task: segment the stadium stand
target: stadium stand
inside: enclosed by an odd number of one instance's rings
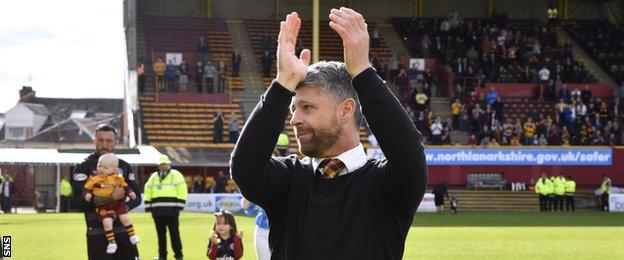
[[[500,21],[492,19],[464,19],[460,17],[457,21],[451,22],[447,19],[433,18],[429,19],[391,18],[392,23],[406,46],[411,52],[413,56],[426,58],[433,57],[437,58],[445,64],[450,65],[458,82],[467,89],[471,89],[487,82],[516,83],[536,83],[540,82],[538,75],[541,68],[545,65],[550,71],[551,79],[567,83],[591,83],[596,81],[594,77],[585,70],[584,65],[576,60],[572,55],[571,45],[559,43],[555,29],[549,27],[537,20],[518,20]]]
[[[197,44],[200,37],[204,37],[208,44],[208,55],[213,64],[217,65],[219,61],[223,60],[231,72],[231,55],[233,51],[231,37],[224,19],[211,19],[211,20],[191,18],[180,18],[139,16],[138,22],[139,30],[144,31],[146,43],[145,56],[148,60],[145,64],[153,64],[148,61],[155,61],[157,57],[165,57],[165,53],[182,53],[183,57],[190,66],[190,77],[189,82],[193,82],[195,75],[194,73],[197,62]],[[245,87],[240,76],[232,77],[229,75],[230,86],[232,90],[244,90]],[[146,84],[149,86],[154,86],[154,72],[149,65],[148,67]]]
[[[232,104],[187,103],[181,102],[176,103],[168,102],[156,102],[148,97],[141,97],[141,103],[143,119],[143,127],[148,143],[155,147],[191,147],[199,148],[203,147],[220,148],[232,148],[234,144],[229,141],[227,120],[230,120],[232,111],[239,119],[239,133],[242,129],[244,120],[241,114],[240,104],[240,100],[234,99]],[[222,111],[225,120],[223,128],[223,142],[213,143],[214,119],[215,115],[218,110]]]
[[[624,54],[622,51],[624,48],[624,27],[621,25],[615,25],[610,23],[606,20],[572,20],[563,22],[563,28],[572,35],[576,42],[580,44],[601,66],[618,84],[624,82]]]
[[[277,35],[279,31],[279,20],[248,19],[244,21],[258,64],[262,64],[262,55],[264,51],[269,51],[271,57],[274,57]],[[343,61],[342,45],[341,41],[337,34],[327,26],[320,26],[320,39],[323,39],[319,42],[320,54],[320,60],[339,61]],[[311,21],[302,21],[302,26],[299,37],[300,45],[297,50],[300,51],[304,48],[311,49],[312,43],[312,25]],[[391,55],[391,52],[382,36],[378,47],[371,47],[370,55],[372,60],[374,56],[378,57],[380,66],[387,63]],[[268,77],[262,77],[265,88],[269,86],[270,82],[274,79],[276,71],[275,64],[272,58],[270,69],[271,71]],[[375,23],[369,23],[368,28],[371,36],[376,25]],[[326,21],[321,21],[320,24],[326,24]]]

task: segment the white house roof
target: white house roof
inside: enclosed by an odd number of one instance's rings
[[[36,114],[41,115],[51,115],[50,111],[43,105],[42,104],[26,103],[20,103]]]

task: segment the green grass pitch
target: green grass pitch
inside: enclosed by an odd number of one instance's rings
[[[406,241],[404,259],[598,259],[624,259],[624,214],[593,212],[559,213],[485,213],[436,214],[417,214]],[[86,259],[85,227],[82,214],[73,213],[64,214],[49,213],[43,214],[0,215],[0,235],[11,235],[13,240],[12,247],[12,259]],[[205,213],[182,213],[180,223],[185,259],[205,259],[207,238],[214,222],[214,215]],[[140,236],[139,251],[142,259],[152,259],[157,253],[156,232],[150,215],[145,213],[131,213],[136,232]],[[253,240],[253,218],[241,216],[237,216],[237,224],[244,232],[243,242],[245,250],[243,259],[255,259]],[[169,247],[170,259],[172,253]]]

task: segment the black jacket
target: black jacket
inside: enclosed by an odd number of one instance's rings
[[[272,250],[272,259],[402,259],[405,240],[416,210],[423,196],[427,181],[427,170],[423,146],[420,142],[420,134],[401,105],[374,70],[369,68],[353,79],[352,83],[362,105],[362,111],[373,133],[378,139],[387,160],[369,160],[365,165],[351,173],[328,180],[314,173],[311,160],[292,157],[271,157],[279,134],[283,129],[293,94],[274,81],[252,113],[231,156],[231,174],[246,198],[265,209],[270,225],[269,244]]]

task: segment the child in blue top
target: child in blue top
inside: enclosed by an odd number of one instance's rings
[[[271,256],[268,240],[269,232],[269,224],[268,219],[264,210],[260,207],[254,204],[243,198],[241,203],[243,209],[248,216],[252,215],[254,211],[258,211],[255,220],[254,243],[258,260],[269,260]]]

